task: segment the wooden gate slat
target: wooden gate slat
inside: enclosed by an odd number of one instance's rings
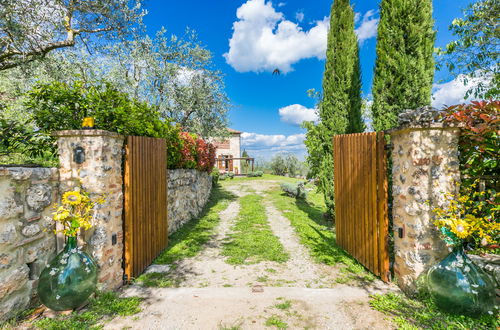
[[[337,244],[354,257],[368,269],[386,282],[389,278],[389,260],[387,239],[388,231],[387,183],[386,166],[385,143],[383,133],[360,133],[335,136],[332,140],[334,152],[335,208]]]
[[[167,181],[166,141],[161,139],[131,136],[127,138],[124,180],[125,191],[124,198],[125,205],[124,226],[124,255],[125,273],[129,279],[135,278],[145,270],[166,246],[168,242],[167,197]]]

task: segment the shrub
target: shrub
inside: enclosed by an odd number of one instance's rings
[[[247,176],[250,177],[261,177],[263,176],[263,172],[261,171],[255,171],[253,172],[249,172]]]
[[[230,179],[234,179],[235,174],[232,172],[228,172],[227,175]]]
[[[226,180],[228,177],[229,176],[225,173],[219,176],[219,180],[222,181]]]
[[[306,199],[307,197],[307,193],[305,189],[304,184],[305,183],[301,182],[297,184],[289,183],[283,183],[281,184],[281,188],[285,193],[291,197],[294,197],[300,199]]]
[[[34,122],[41,132],[50,133],[57,130],[80,129],[83,117],[93,117],[97,128],[119,133],[125,135],[131,135],[157,137],[167,137],[172,127],[170,123],[162,120],[159,111],[145,103],[132,99],[125,93],[120,92],[108,82],[90,86],[86,85],[82,82],[76,82],[71,85],[59,82],[38,85],[27,94],[27,99],[25,103],[27,110],[31,112]]]
[[[220,177],[220,173],[218,168],[216,167],[214,167],[211,172],[212,182],[213,186],[217,185]]]

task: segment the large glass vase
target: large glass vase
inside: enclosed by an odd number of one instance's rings
[[[39,279],[38,288],[38,294],[40,299],[44,305],[53,310],[60,311],[74,309],[84,304],[90,296],[95,291],[97,283],[97,268],[96,264],[90,256],[78,247],[76,237],[69,237],[63,251],[55,257],[49,265],[43,270]]]
[[[450,313],[474,316],[480,316],[487,313],[492,314],[496,313],[495,302],[495,287],[493,282],[487,274],[470,260],[464,252],[461,243],[443,260],[429,270],[427,279],[430,293],[439,308]]]

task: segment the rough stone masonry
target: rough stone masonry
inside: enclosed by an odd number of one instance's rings
[[[393,179],[393,217],[395,249],[395,261],[394,270],[400,287],[407,293],[415,293],[417,279],[433,265],[439,262],[447,255],[448,251],[433,223],[434,219],[433,209],[445,206],[445,193],[456,193],[460,179],[458,152],[459,128],[447,126],[443,123],[434,121],[438,112],[428,107],[415,110],[411,110],[400,115],[400,128],[390,133],[393,145],[392,157],[393,161],[392,173]]]
[[[92,196],[104,196],[106,202],[97,208],[93,226],[89,231],[84,233],[82,243],[87,242],[89,251],[99,265],[99,290],[113,290],[123,285],[123,270],[122,266],[123,252],[123,222],[122,218],[123,206],[123,187],[122,170],[124,137],[116,133],[100,130],[69,130],[57,132],[60,164],[60,191],[63,193],[81,185]]]
[[[52,219],[52,204],[58,200],[59,173],[57,168],[0,167],[0,321],[10,316],[16,311],[21,311],[28,306],[30,300],[35,294],[40,273],[55,254],[56,248],[55,236],[53,232],[54,226]]]

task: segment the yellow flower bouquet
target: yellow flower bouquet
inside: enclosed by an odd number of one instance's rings
[[[488,191],[479,192],[475,191],[476,185],[474,184],[469,187],[465,188],[461,194],[457,195],[449,194],[445,194],[446,204],[445,208],[437,208],[433,210],[436,215],[435,224],[441,232],[446,243],[450,245],[455,245],[466,241],[475,241],[477,247],[482,246],[498,244],[500,229],[499,217],[500,209],[497,201],[500,197],[500,193]]]
[[[69,237],[77,236],[80,229],[89,230],[92,226],[92,220],[95,213],[94,211],[96,205],[104,203],[104,198],[100,197],[96,200],[92,200],[87,192],[82,189],[78,190],[68,191],[62,194],[61,205],[57,207],[55,212],[53,214],[53,219],[63,225],[63,229],[55,232],[60,232]]]

